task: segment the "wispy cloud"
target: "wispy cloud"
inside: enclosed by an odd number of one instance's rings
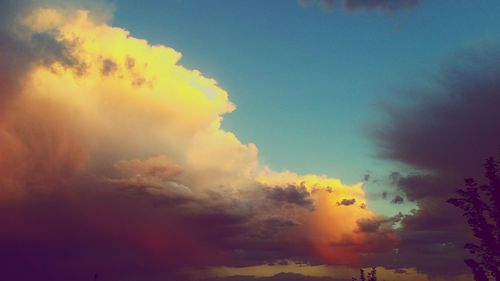
[[[342,9],[347,11],[364,10],[373,10],[390,11],[394,11],[413,8],[422,2],[421,0],[298,0],[303,5],[313,5],[318,4],[328,9]]]

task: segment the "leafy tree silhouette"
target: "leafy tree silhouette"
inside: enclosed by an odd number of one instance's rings
[[[469,178],[465,179],[465,188],[457,189],[458,198],[451,198],[447,202],[463,210],[463,215],[466,219],[474,235],[478,239],[478,243],[468,243],[463,247],[476,257],[464,260],[465,264],[471,268],[475,281],[487,281],[493,278],[497,281],[500,281],[500,170],[499,168],[500,162],[491,157],[486,160],[484,165],[485,171],[485,176],[488,182],[487,184],[478,184],[475,179]]]

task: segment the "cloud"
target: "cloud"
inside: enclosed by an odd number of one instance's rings
[[[35,36],[33,40],[27,39],[17,35],[16,30],[12,28],[12,23],[17,20],[16,16],[19,11],[23,11],[27,9],[29,5],[29,1],[18,1],[8,0],[2,2],[2,8],[0,12],[0,51],[0,75],[2,79],[0,82],[0,86],[2,90],[0,93],[0,104],[4,104],[9,96],[14,95],[19,89],[19,84],[22,80],[24,75],[33,62],[42,58],[47,59],[53,57],[60,51],[60,47],[52,41],[42,36]]]
[[[110,26],[105,17],[87,9],[3,1],[0,10],[3,15],[0,36],[0,73],[7,74],[1,84],[0,131],[0,201],[2,229],[0,233],[0,261],[3,278],[19,280],[87,280],[98,273],[100,278],[108,280],[181,280],[182,269],[195,267],[256,265],[287,259],[311,262],[358,264],[364,253],[386,251],[399,241],[393,231],[358,232],[356,221],[377,216],[367,206],[362,184],[346,185],[339,180],[317,175],[299,175],[289,172],[278,173],[262,166],[258,159],[258,148],[253,144],[242,144],[235,135],[221,128],[222,117],[235,109],[226,92],[215,80],[178,64],[182,54],[166,46],[152,46],[143,40],[132,37],[127,30]],[[343,208],[335,203],[347,198],[360,208]]]
[[[495,154],[500,145],[500,124],[494,121],[500,118],[498,107],[500,103],[500,69],[498,63],[500,55],[496,49],[486,49],[461,55],[454,58],[454,63],[447,65],[435,80],[440,82],[430,89],[420,91],[419,96],[412,102],[397,106],[389,105],[384,107],[389,117],[389,122],[378,129],[373,136],[380,150],[381,157],[397,161],[414,168],[414,171],[406,174],[395,172],[390,175],[391,181],[403,191],[408,199],[415,202],[418,208],[414,213],[404,217],[401,223],[400,235],[402,240],[399,250],[399,265],[415,264],[418,270],[434,274],[455,274],[467,271],[462,261],[465,256],[463,245],[467,240],[473,239],[467,231],[468,227],[458,211],[446,202],[463,183],[463,178],[482,177],[482,163],[486,157]]]
[[[382,199],[386,200],[384,199],[386,199],[388,194],[387,193],[385,190],[383,193],[382,191]]]
[[[278,203],[284,203],[293,204],[307,208],[309,208],[312,206],[313,202],[310,197],[310,193],[307,190],[305,186],[302,185],[298,187],[297,186],[277,187],[271,188],[267,190],[267,197],[272,200]]]
[[[404,202],[404,198],[399,195],[396,195],[391,201],[391,203],[396,204],[402,204]]]
[[[337,205],[340,206],[340,205],[347,206],[353,205],[356,201],[355,197],[350,199],[343,199],[339,202],[337,202]]]
[[[371,175],[367,173],[368,174],[364,174],[362,178],[363,181],[366,182],[370,181]]]
[[[353,186],[346,186],[338,180],[316,175],[300,176],[290,172],[279,173],[267,170],[258,177],[258,181],[265,186],[291,186],[307,190],[312,201],[312,209],[302,207],[292,211],[285,208],[279,209],[274,208],[273,212],[285,217],[295,212],[294,219],[299,225],[299,229],[303,227],[308,231],[301,232],[300,236],[291,241],[286,238],[283,240],[292,242],[299,238],[311,247],[304,250],[309,251],[322,262],[333,264],[359,264],[361,259],[358,253],[365,252],[388,250],[398,242],[398,238],[394,235],[392,230],[388,231],[376,231],[370,234],[359,232],[356,221],[360,219],[376,217],[376,215],[366,207],[366,196],[359,183]],[[337,203],[347,198],[354,199],[354,205],[360,208],[347,208]],[[289,254],[297,257],[297,252]],[[265,210],[264,206],[259,209]]]
[[[348,11],[361,10],[372,10],[377,9],[383,11],[394,11],[404,9],[410,9],[418,5],[422,0],[299,0],[300,3],[304,5],[318,4],[329,9],[334,9],[340,7],[340,8]]]
[[[443,76],[438,78],[441,82],[434,91],[422,94],[418,102],[400,108],[388,106],[387,111],[392,118],[390,124],[378,132],[377,140],[383,156],[387,158],[410,164],[418,168],[437,170],[449,173],[465,173],[476,174],[483,168],[476,163],[482,163],[483,159],[496,151],[500,137],[498,133],[499,125],[491,121],[498,117],[498,111],[496,105],[500,99],[499,90],[499,84],[500,68],[496,65],[499,55],[497,50],[486,50],[477,54],[465,54],[456,58],[457,63],[448,66]],[[440,134],[435,136],[430,133]]]
[[[71,46],[70,42],[66,42],[59,40],[45,33],[42,33],[32,29],[27,29],[23,26],[18,24],[20,19],[18,15],[27,13],[38,5],[47,5],[50,1],[16,0],[6,0],[1,3],[0,20],[0,76],[3,78],[0,82],[0,105],[3,106],[10,101],[10,96],[16,95],[22,91],[21,85],[32,67],[39,65],[43,65],[48,66],[57,61],[62,66],[69,66],[74,67],[74,62],[69,54]],[[59,1],[58,6],[83,6],[94,7],[99,6],[100,12],[95,14],[94,20],[100,18],[105,18],[110,9],[109,5],[99,4],[95,1],[87,1],[86,5],[78,4],[78,1]]]
[[[393,224],[400,221],[404,217],[401,213],[393,217],[383,217],[363,218],[358,220],[357,223],[359,231],[364,232],[377,232],[380,228],[384,228],[388,230],[391,230]]]

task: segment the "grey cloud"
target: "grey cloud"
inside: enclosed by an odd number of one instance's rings
[[[357,223],[359,231],[369,233],[373,233],[379,231],[381,227],[385,227],[388,228],[392,227],[393,224],[400,221],[403,217],[404,216],[400,213],[392,217],[381,217],[371,218],[361,219],[357,221]]]
[[[5,0],[0,3],[0,75],[2,78],[0,81],[0,104],[5,105],[8,100],[16,95],[19,90],[19,86],[28,70],[36,64],[50,65],[56,61],[63,66],[70,66],[83,72],[84,66],[74,67],[75,62],[70,54],[71,42],[57,42],[52,34],[44,33],[31,33],[23,32],[24,36],[20,36],[19,31],[24,29],[19,23],[19,18],[35,7],[36,2],[29,0]]]
[[[396,204],[400,204],[404,203],[404,198],[402,196],[398,195],[396,195],[391,201],[391,203]]]
[[[266,194],[267,198],[275,201],[281,203],[291,204],[296,205],[307,208],[313,208],[313,201],[310,194],[304,186],[290,186],[284,187],[275,187],[266,189]]]
[[[370,180],[371,176],[370,174],[365,174],[364,176],[363,174],[362,180],[366,182]]]
[[[382,191],[382,199],[386,200],[384,199],[386,199],[388,194],[387,193],[385,190],[383,193]]]
[[[409,9],[413,8],[422,2],[421,0],[299,0],[300,3],[304,5],[318,4],[326,8],[331,9],[335,9],[340,8],[348,11],[359,10],[372,10],[376,9],[386,11],[393,11],[405,9]]]
[[[455,57],[454,63],[447,65],[441,74],[435,77],[436,84],[429,90],[419,91],[419,98],[404,105],[386,105],[385,110],[389,117],[389,122],[377,129],[372,136],[379,148],[381,157],[400,162],[406,166],[413,167],[414,171],[406,175],[396,171],[390,175],[391,182],[404,192],[408,200],[415,202],[419,210],[405,217],[401,222],[402,227],[399,231],[402,240],[398,250],[397,261],[387,266],[401,267],[416,266],[417,270],[434,275],[449,275],[469,272],[462,261],[466,255],[462,245],[473,238],[468,230],[468,226],[458,210],[447,204],[446,200],[454,195],[455,190],[463,186],[463,179],[472,177],[481,178],[483,161],[487,157],[495,154],[500,146],[500,122],[500,111],[497,107],[500,103],[500,52],[495,49],[485,49]],[[379,260],[391,260],[386,257]]]
[[[340,206],[349,206],[355,204],[356,201],[355,198],[351,198],[353,199],[343,199],[339,202],[337,202],[337,205]]]
[[[113,60],[109,59],[104,59],[102,63],[101,73],[106,76],[109,75],[113,74],[118,68],[118,65]]]

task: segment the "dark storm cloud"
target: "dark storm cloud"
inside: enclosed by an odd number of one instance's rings
[[[500,145],[500,55],[499,50],[488,50],[455,57],[455,63],[446,66],[433,90],[421,91],[415,101],[404,106],[391,106],[385,107],[390,121],[375,132],[374,137],[383,158],[394,160],[415,168],[415,172],[405,175],[396,171],[390,175],[390,180],[405,193],[406,197],[417,204],[418,210],[402,219],[400,233],[402,240],[399,250],[397,265],[403,267],[414,265],[418,270],[437,275],[455,274],[467,272],[463,262],[465,255],[463,248],[465,241],[472,239],[465,221],[454,207],[447,204],[446,200],[454,195],[455,190],[463,186],[463,178],[482,177],[482,164],[485,158],[496,153]]]
[[[166,196],[157,196],[117,189],[112,185],[90,181],[83,183],[80,178],[78,182],[70,182],[71,188],[63,191],[55,190],[47,194],[33,194],[21,203],[2,204],[0,216],[2,227],[0,234],[0,263],[3,269],[2,276],[10,280],[89,280],[94,273],[107,280],[190,280],[185,277],[178,279],[182,268],[201,266],[233,266],[256,265],[291,258],[308,261],[311,254],[310,245],[296,238],[299,224],[291,219],[276,215],[272,217],[262,216],[262,209],[276,214],[275,202],[271,201],[252,207],[246,201],[226,196],[217,200],[213,195],[209,198],[198,197],[180,202],[161,202],[161,200],[177,200]]]
[[[297,226],[298,224],[298,223],[290,219],[278,218],[271,218],[264,221],[263,220],[263,224],[265,224],[272,228],[277,228],[290,227]]]
[[[365,232],[375,232],[378,230],[381,223],[381,221],[380,220],[376,220],[369,219],[365,220],[361,220],[357,222],[358,226],[360,231]]]
[[[10,280],[89,280],[89,276],[95,272],[107,280],[132,280],[139,277],[149,280],[164,280],[186,265],[231,264],[222,252],[245,248],[244,240],[239,238],[243,234],[251,232],[245,225],[251,218],[252,214],[238,210],[235,206],[226,206],[234,211],[223,210],[206,201],[200,201],[190,205],[172,205],[167,208],[153,204],[142,197],[112,189],[108,186],[101,185],[94,188],[84,186],[64,192],[53,192],[47,195],[35,195],[23,203],[3,204],[0,218],[3,230],[0,234],[2,276]]]
[[[355,10],[371,10],[375,9],[389,11],[394,11],[404,9],[409,9],[414,7],[418,5],[422,0],[299,0],[300,3],[304,5],[319,4],[326,8],[330,9],[341,8],[348,11]]]
[[[403,214],[397,214],[396,216],[390,217],[383,217],[373,218],[361,219],[357,221],[358,229],[360,232],[374,233],[380,230],[381,227],[391,228],[394,223],[399,222],[403,218]]]
[[[87,280],[96,273],[105,280],[190,280],[179,275],[183,268],[201,266],[233,266],[256,265],[291,258],[307,261],[311,258],[310,244],[299,238],[301,232],[299,223],[285,216],[278,215],[280,208],[274,199],[266,199],[264,190],[257,204],[248,205],[248,199],[215,194],[179,198],[177,194],[155,194],[148,191],[149,187],[145,184],[140,188],[125,189],[113,182],[78,178],[64,186],[57,182],[45,182],[52,190],[47,193],[32,193],[21,202],[5,203],[1,205],[0,219],[2,226],[0,233],[0,263],[3,267],[2,276],[10,280]],[[267,212],[277,214],[269,218]]]
[[[401,242],[391,254],[383,253],[374,255],[371,260],[367,265],[382,266],[395,269],[414,267],[419,271],[434,276],[446,276],[467,273],[467,269],[463,265],[464,254],[463,247],[464,239],[456,233],[465,232],[464,228],[459,225],[455,222],[450,223],[445,220],[448,218],[442,215],[440,219],[436,219],[432,224],[440,220],[442,225],[441,227],[434,227],[425,225],[424,216],[417,221],[413,221],[414,225],[419,230],[406,228],[404,218],[401,223],[404,228],[399,232]]]
[[[454,66],[449,66],[443,76],[439,78],[441,82],[432,93],[422,93],[419,101],[404,107],[389,107],[388,112],[391,119],[390,123],[376,133],[376,139],[384,157],[406,163],[418,168],[454,174],[474,175],[481,171],[481,164],[486,157],[497,151],[500,141],[500,123],[496,122],[500,115],[498,108],[500,101],[500,53],[496,51],[488,51],[480,55],[464,55],[455,59],[461,63]]]

